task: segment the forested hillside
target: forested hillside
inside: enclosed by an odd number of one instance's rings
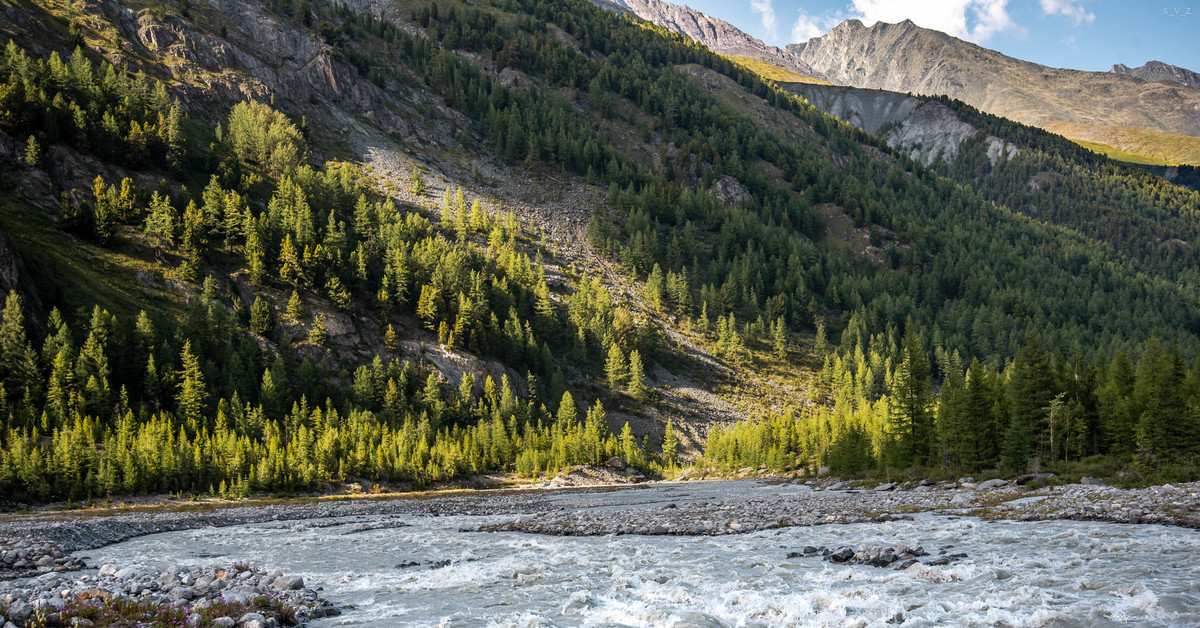
[[[675,428],[698,430],[707,408],[731,406],[752,422],[709,433],[709,464],[814,470],[827,462],[853,473],[872,467],[1024,468],[1099,455],[1146,470],[1185,473],[1196,452],[1197,386],[1181,364],[1199,354],[1193,239],[1166,257],[1144,235],[1195,231],[1194,194],[1157,187],[1113,188],[1103,160],[1077,191],[1022,192],[1031,165],[1017,160],[977,174],[987,185],[966,186],[961,171],[938,174],[693,42],[578,0],[336,5],[314,2],[259,5],[196,1],[137,9],[134,25],[101,9],[75,16],[50,3],[12,9],[47,28],[35,41],[21,19],[4,25],[11,38],[0,68],[0,129],[3,133],[8,296],[0,325],[0,403],[5,409],[0,495],[10,499],[89,498],[126,493],[299,491],[357,478],[415,485],[489,472],[546,473],[619,455],[640,468],[671,470],[679,461]],[[307,88],[248,57],[246,33],[263,27],[314,58]],[[219,46],[225,56],[195,59],[188,42]],[[677,388],[691,388],[691,399],[723,397],[689,412]]]

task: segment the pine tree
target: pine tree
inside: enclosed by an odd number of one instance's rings
[[[1012,407],[1012,415],[1004,437],[1002,460],[1005,467],[1014,471],[1023,471],[1037,452],[1034,447],[1041,444],[1040,435],[1047,430],[1047,415],[1049,403],[1053,396],[1051,375],[1048,360],[1033,337],[1028,336],[1025,345],[1014,359],[1009,384]]]
[[[247,230],[245,244],[243,248],[243,253],[252,282],[258,284],[262,283],[266,276],[266,253],[257,229],[252,225]]]
[[[565,428],[573,425],[577,420],[577,410],[575,400],[569,391],[564,391],[563,395],[559,403],[556,419],[557,423]]]
[[[175,242],[177,221],[175,209],[171,206],[170,199],[155,192],[152,197],[144,225],[144,231],[147,237],[157,250],[167,249],[173,247]]]
[[[426,189],[423,178],[418,167],[414,165],[411,170],[409,190],[412,195],[416,196],[420,196],[424,194]]]
[[[303,314],[303,306],[301,298],[297,291],[293,290],[289,298],[285,311],[285,317],[294,323],[299,321]]]
[[[1165,350],[1156,339],[1151,339],[1147,344],[1142,358],[1139,362],[1134,394],[1140,401],[1139,405],[1143,408],[1137,424],[1137,454],[1140,462],[1154,466],[1170,462],[1181,453],[1191,453],[1195,436],[1193,428],[1194,414],[1190,412],[1183,397],[1184,369],[1177,352]]]
[[[661,308],[663,305],[663,297],[665,290],[664,278],[662,270],[659,264],[655,263],[647,279],[644,290],[644,294],[646,298],[654,308]]]
[[[251,332],[263,336],[267,336],[274,330],[274,308],[269,302],[260,296],[256,296],[251,308],[250,327]]]
[[[181,355],[181,366],[179,388],[177,399],[177,407],[180,417],[192,425],[198,425],[203,419],[207,395],[203,375],[200,368],[199,359],[193,354],[191,341],[187,340],[184,345]]]
[[[37,387],[37,356],[27,341],[22,298],[14,291],[10,291],[6,297],[4,310],[0,318],[0,376],[7,389],[15,392]],[[6,413],[7,409],[0,407],[0,413]]]
[[[648,391],[645,381],[644,367],[638,350],[634,349],[629,355],[628,376],[628,390],[631,397],[639,402],[645,401],[648,395]]]
[[[900,363],[894,375],[890,399],[890,417],[889,434],[894,442],[892,461],[896,466],[905,467],[915,464],[923,464],[928,461],[932,436],[932,422],[929,410],[932,401],[928,365],[923,347],[915,325],[910,320],[904,337]]]
[[[977,359],[973,359],[966,376],[963,409],[964,416],[962,423],[968,434],[961,455],[962,465],[968,469],[976,469],[994,465],[997,459],[1001,440],[1000,425],[995,409],[996,404],[986,372],[981,362]]]
[[[818,317],[815,324],[816,328],[816,333],[814,343],[814,354],[818,359],[822,359],[829,352],[829,344],[827,339],[825,323],[823,317]]]
[[[166,122],[167,161],[171,169],[177,172],[182,169],[185,152],[184,140],[182,130],[182,112],[178,101],[174,101],[170,107]]]
[[[307,337],[307,342],[320,346],[325,346],[328,341],[328,333],[325,326],[325,319],[323,314],[315,314],[311,327]]]
[[[639,465],[640,459],[635,437],[627,420],[623,426],[620,434],[619,441],[623,458],[627,465]]]
[[[608,385],[611,391],[618,392],[625,382],[628,375],[628,369],[625,356],[620,347],[616,342],[611,342],[609,348],[608,355],[605,366],[605,371]]]
[[[781,316],[777,318],[773,327],[773,352],[776,358],[783,359],[787,357],[787,345],[788,343],[787,332],[783,317]]]
[[[397,334],[393,324],[389,323],[384,334],[384,344],[387,351],[391,353],[395,353],[398,347]]]
[[[968,419],[966,382],[962,373],[960,360],[956,351],[948,357],[943,367],[943,381],[938,404],[935,424],[943,466],[957,469],[964,467],[964,460],[971,460],[973,455],[973,444]]]
[[[480,200],[477,197],[472,203],[470,213],[470,225],[473,231],[481,233],[485,232],[487,220]]]
[[[662,457],[664,465],[670,468],[675,468],[677,460],[677,440],[673,426],[672,419],[668,418],[664,431],[662,443]]]
[[[41,149],[35,137],[31,134],[28,138],[24,152],[24,164],[30,167],[37,167],[41,160]]]
[[[431,285],[426,284],[422,286],[418,301],[417,312],[417,316],[425,322],[427,328],[434,330],[436,327],[438,316],[438,302],[440,298],[440,291]]]

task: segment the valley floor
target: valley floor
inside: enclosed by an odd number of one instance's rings
[[[225,527],[273,521],[303,521],[339,517],[375,515],[479,516],[506,515],[511,519],[478,528],[485,531],[513,530],[556,535],[640,534],[653,535],[721,535],[784,527],[887,520],[922,512],[1026,521],[1060,519],[1155,524],[1200,528],[1200,482],[1129,489],[1083,484],[1030,488],[1001,480],[915,484],[909,488],[892,482],[863,490],[836,479],[804,480],[767,479],[749,482],[758,486],[787,484],[795,488],[784,496],[772,494],[769,499],[757,499],[752,491],[726,497],[668,503],[659,509],[589,508],[587,493],[622,491],[634,498],[644,487],[668,487],[747,480],[658,482],[555,488],[561,484],[544,483],[507,489],[433,491],[416,493],[244,501],[169,502],[149,505],[0,515],[0,580],[44,572],[72,564],[67,554],[101,547],[143,535],[205,527]],[[35,555],[19,560],[9,549],[25,538],[60,557],[56,564],[39,565]],[[556,494],[573,494],[572,508],[563,508]]]
[[[203,626],[257,612],[265,615],[263,625],[294,625],[344,611],[362,613],[351,606],[339,609],[299,577],[284,577],[278,568],[314,575],[301,564],[271,562],[273,553],[245,557],[234,547],[213,554],[172,545],[198,535],[226,539],[261,539],[263,528],[331,544],[349,534],[369,545],[391,535],[455,535],[476,545],[491,533],[525,532],[550,537],[607,537],[644,535],[638,546],[666,536],[711,537],[773,530],[802,538],[843,542],[839,531],[869,528],[881,543],[899,526],[911,534],[935,535],[936,529],[980,520],[1061,521],[1054,526],[1079,526],[1080,533],[1154,538],[1167,530],[1098,528],[1096,522],[1156,524],[1200,528],[1200,482],[1122,490],[1098,482],[1033,488],[1002,480],[884,484],[870,489],[856,488],[838,479],[764,479],[657,482],[587,487],[472,490],[260,501],[164,503],[113,508],[0,515],[0,604],[19,625],[43,611],[67,623],[92,599],[133,601],[135,613],[150,608],[177,609]],[[788,558],[922,571],[954,564],[967,554],[927,554],[920,549],[881,547],[808,547],[788,554]],[[393,570],[456,568],[453,552],[426,560],[401,562]],[[130,549],[146,544],[162,544],[189,560],[154,555],[156,551]],[[221,566],[196,570],[195,558],[222,558]],[[735,546],[765,537],[753,534],[727,540]],[[358,573],[360,556],[337,567]]]

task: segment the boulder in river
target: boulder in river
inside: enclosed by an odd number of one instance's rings
[[[894,482],[888,482],[879,485],[874,488],[875,491],[890,491],[896,489],[898,485]]]
[[[835,563],[844,563],[850,561],[854,556],[855,552],[851,549],[847,547],[843,547],[828,555],[828,560]]]
[[[1013,482],[1018,485],[1025,485],[1035,481],[1053,478],[1058,475],[1054,473],[1043,472],[1039,473],[1030,473],[1019,476]]]
[[[1008,485],[1008,481],[999,478],[995,479],[987,480],[977,485],[979,490],[991,490],[1001,488]]]

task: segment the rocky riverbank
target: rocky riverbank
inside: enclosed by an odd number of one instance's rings
[[[0,582],[0,626],[59,626],[84,627],[118,625],[136,625],[204,627],[275,628],[282,626],[301,626],[312,619],[340,615],[340,610],[320,598],[317,591],[306,587],[302,578],[276,571],[266,572],[239,563],[208,571],[195,571],[174,567],[158,574],[145,573],[134,567],[102,566],[97,573],[67,574],[48,572],[37,577]],[[128,623],[113,624],[119,619]]]
[[[976,483],[971,477],[948,483],[921,482],[908,484],[886,483],[861,491],[840,480],[809,480],[795,483],[796,493],[759,500],[751,492],[740,499],[658,504],[651,507],[592,510],[584,509],[547,511],[470,528],[482,532],[515,531],[554,535],[591,536],[618,534],[714,536],[796,526],[887,521],[919,512],[980,516],[984,518],[1030,520],[1066,519],[1106,521],[1118,523],[1150,523],[1200,528],[1200,483],[1158,486],[1140,489],[1118,489],[1095,482],[1027,490],[1024,484],[1046,477],[1024,476],[1013,482],[999,479]]]
[[[92,549],[144,535],[205,527],[225,527],[275,521],[305,520],[320,528],[322,519],[382,515],[473,515],[529,513],[545,507],[537,492],[515,493],[496,491],[484,495],[425,498],[333,500],[218,507],[212,505],[184,506],[177,510],[155,509],[44,512],[0,517],[0,628],[20,628],[24,626],[96,626],[119,625],[262,628],[303,625],[312,619],[340,614],[340,610],[326,602],[300,579],[238,563],[205,572],[174,568],[159,574],[143,573],[134,556],[124,565],[101,565],[98,572],[80,571],[90,567],[72,553]],[[349,529],[348,534],[406,524],[392,519],[366,521]],[[110,624],[118,616],[130,623]]]

